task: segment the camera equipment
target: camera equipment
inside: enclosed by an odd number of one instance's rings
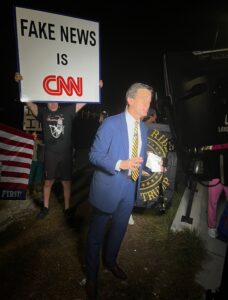
[[[164,56],[164,66],[166,97],[164,104],[166,108],[168,119],[176,145],[178,159],[182,162],[183,168],[188,177],[188,187],[190,190],[186,213],[180,220],[191,224],[192,222],[190,215],[193,198],[196,191],[197,181],[201,183],[204,180],[209,180],[213,178],[219,178],[223,184],[228,185],[228,149],[219,149],[211,151],[209,146],[214,145],[221,145],[228,142],[228,49],[217,49],[219,50],[175,53],[169,53]],[[227,273],[227,253],[226,256],[222,281],[220,295],[224,293],[225,288],[224,281],[224,274]]]
[[[169,53],[164,56],[164,66],[166,94],[167,98],[164,102],[168,113],[169,121],[177,151],[178,159],[183,163],[183,168],[189,179],[189,187],[195,186],[192,181],[201,181],[219,177],[223,183],[228,183],[227,164],[227,150],[210,151],[206,146],[227,143],[228,139],[228,53],[228,49],[219,49],[221,50],[174,53]]]

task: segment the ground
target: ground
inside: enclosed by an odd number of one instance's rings
[[[43,220],[39,220],[35,217],[40,208],[29,198],[24,202],[24,213],[12,215],[10,223],[1,228],[0,237],[0,291],[2,300],[47,300],[51,299],[74,300],[86,299],[84,288],[84,248],[90,210],[87,200],[88,190],[88,183],[91,177],[91,170],[85,168],[75,175],[74,179],[75,183],[72,193],[72,218],[66,220],[63,211],[61,192],[57,187],[52,195],[49,215]],[[177,189],[174,194],[172,205],[162,216],[154,209],[138,209],[134,211],[133,216],[135,221],[135,225],[129,225],[120,252],[118,260],[120,265],[126,272],[129,278],[125,281],[120,281],[101,266],[99,277],[99,295],[98,299],[107,300],[127,299],[132,300],[151,300],[155,299],[166,300],[198,300],[203,299],[204,291],[194,280],[195,276],[200,269],[202,261],[205,257],[205,250],[201,241],[195,232],[185,231],[175,233],[170,231],[170,227],[180,200],[183,189]],[[9,205],[1,201],[0,206],[0,212],[3,213]],[[15,206],[11,201],[10,205]]]

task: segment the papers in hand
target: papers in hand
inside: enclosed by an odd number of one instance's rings
[[[151,152],[148,152],[147,162],[146,163],[146,167],[148,167],[153,172],[162,172],[162,158]]]

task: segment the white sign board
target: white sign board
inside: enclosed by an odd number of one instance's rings
[[[36,102],[80,102],[95,103],[100,102],[99,75],[99,23],[91,21],[56,14],[40,11],[16,7],[16,21],[19,64],[19,71],[24,79],[21,82],[21,102],[31,101]]]

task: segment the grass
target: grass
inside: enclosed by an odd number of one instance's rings
[[[47,219],[38,222],[35,217],[37,212],[31,211],[31,214],[17,220],[0,234],[1,245],[0,252],[0,265],[1,299],[14,300],[60,299],[62,300],[85,299],[84,288],[79,284],[84,276],[84,244],[88,223],[89,206],[87,201],[82,201],[80,197],[84,198],[86,193],[84,187],[76,189],[72,201],[76,206],[75,217],[77,228],[66,223],[64,218],[62,205],[52,196],[50,213]],[[195,276],[201,269],[202,263],[206,257],[206,250],[202,241],[196,231],[186,230],[178,232],[172,232],[170,228],[180,202],[183,190],[174,193],[171,207],[162,216],[154,209],[147,209],[140,213],[134,212],[135,225],[129,226],[121,247],[118,261],[128,274],[128,280],[124,282],[118,280],[101,266],[99,277],[99,299],[110,300],[198,300],[203,299],[204,289],[195,282]],[[75,204],[81,201],[80,205]]]

